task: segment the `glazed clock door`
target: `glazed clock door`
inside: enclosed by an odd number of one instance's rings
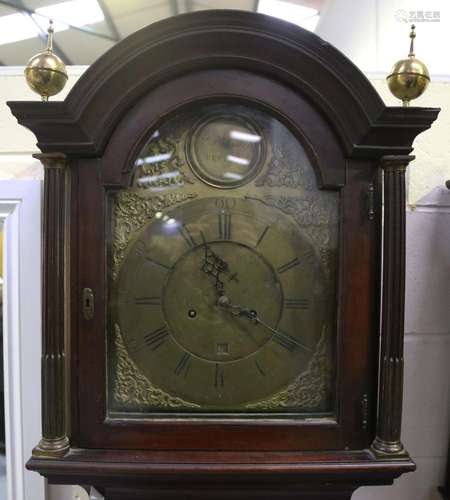
[[[339,388],[345,369],[339,362],[345,359],[339,319],[340,217],[342,206],[342,187],[329,181],[343,176],[342,159],[334,155],[335,165],[322,169],[323,156],[316,148],[325,137],[330,141],[325,156],[338,151],[331,133],[313,136],[325,125],[299,97],[295,98],[305,122],[297,126],[251,99],[198,100],[194,105],[177,107],[152,122],[147,112],[159,96],[150,94],[148,102],[135,107],[121,126],[104,159],[79,166],[80,181],[89,188],[80,194],[79,204],[95,216],[80,220],[79,230],[85,241],[90,238],[104,238],[103,252],[83,255],[81,287],[96,288],[95,307],[106,314],[81,322],[83,350],[93,352],[78,382],[91,404],[75,418],[82,445],[108,442],[114,447],[163,449],[168,447],[237,449],[247,447],[259,449],[299,449],[315,449],[341,447],[344,437],[344,412],[355,402]],[[277,86],[281,106],[286,106],[293,94]],[[103,373],[100,384],[92,375],[97,369]],[[104,337],[90,336],[88,331],[103,331]]]
[[[218,104],[199,107],[190,113],[178,114],[153,131],[136,158],[131,186],[111,196],[111,215],[114,226],[111,240],[108,399],[108,415],[113,418],[180,412],[220,414],[239,413],[245,416],[262,411],[311,415],[333,415],[334,333],[337,242],[338,193],[318,190],[313,169],[301,145],[280,122],[248,106]]]

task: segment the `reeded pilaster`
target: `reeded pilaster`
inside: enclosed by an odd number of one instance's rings
[[[43,260],[42,335],[42,439],[33,451],[33,456],[52,458],[63,456],[69,450],[69,441],[67,435],[66,412],[66,362],[65,339],[65,263],[67,192],[67,164],[65,155],[55,153],[33,155],[40,160],[44,167],[43,251]]]
[[[405,184],[405,174],[408,164],[415,157],[409,156],[384,156],[380,162],[384,172],[384,213],[383,246],[383,286],[381,331],[380,368],[377,427],[377,434],[372,446],[373,450],[378,454],[389,455],[401,455],[405,453],[400,439],[401,429],[403,392],[404,311],[405,283],[405,211],[406,207]]]

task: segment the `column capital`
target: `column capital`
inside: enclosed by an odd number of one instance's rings
[[[32,155],[34,159],[38,159],[41,162],[45,169],[56,168],[65,168],[67,165],[67,156],[62,153],[37,153]]]
[[[410,162],[414,160],[416,156],[410,155],[387,155],[380,158],[380,163],[383,170],[396,171],[405,171]]]

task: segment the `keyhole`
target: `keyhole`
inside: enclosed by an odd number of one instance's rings
[[[84,288],[83,291],[83,313],[84,319],[89,320],[93,318],[94,314],[94,294],[91,288]]]

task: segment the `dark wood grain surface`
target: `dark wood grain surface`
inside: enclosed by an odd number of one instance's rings
[[[40,472],[57,484],[72,484],[81,478],[88,484],[96,484],[108,499],[142,499],[208,498],[257,499],[262,498],[299,499],[349,499],[354,490],[360,485],[389,484],[402,473],[413,471],[416,467],[411,460],[376,460],[370,452],[279,453],[225,452],[165,452],[82,450],[73,449],[63,460],[56,461],[33,459],[28,463],[28,468]]]

